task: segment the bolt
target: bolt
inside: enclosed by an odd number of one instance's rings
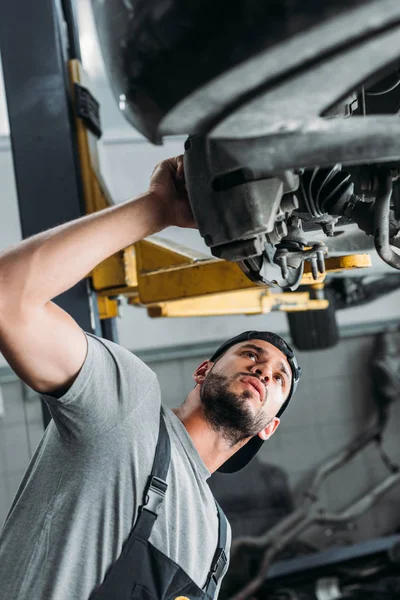
[[[289,272],[287,263],[287,259],[288,251],[285,249],[281,249],[278,256],[275,257],[275,262],[280,266],[283,279],[287,279],[289,275]]]
[[[317,251],[317,261],[318,271],[321,273],[325,273],[325,265],[324,254],[322,250],[318,250],[320,251]]]
[[[292,216],[290,220],[290,226],[293,228],[298,229],[302,229],[302,223],[300,218],[295,216]]]
[[[287,280],[289,275],[289,273],[287,263],[287,259],[286,257],[282,257],[281,264],[281,272],[283,279]]]
[[[281,239],[284,237],[286,237],[288,232],[286,223],[283,221],[276,223],[274,229],[275,234]]]
[[[311,266],[312,276],[314,280],[317,280],[318,278],[318,268],[317,259],[314,255],[311,259]]]
[[[334,222],[330,221],[331,222],[324,223],[322,224],[322,228],[324,232],[328,237],[332,237],[334,236],[335,226]]]

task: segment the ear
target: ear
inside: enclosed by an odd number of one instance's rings
[[[280,423],[280,419],[278,417],[274,417],[263,430],[258,433],[258,435],[261,439],[265,441],[269,439],[271,437],[278,427]]]
[[[193,379],[195,380],[196,384],[202,384],[207,375],[211,369],[214,363],[208,360],[205,361],[199,365],[193,374]]]

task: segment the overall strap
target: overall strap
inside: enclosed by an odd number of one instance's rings
[[[170,462],[171,449],[169,436],[166,427],[163,415],[161,409],[160,414],[160,422],[159,433],[152,470],[145,489],[143,499],[143,503],[139,509],[138,517],[133,529],[133,534],[137,537],[148,540],[164,499],[167,488],[166,480]]]
[[[225,552],[227,540],[227,520],[224,513],[218,503],[215,501],[218,513],[219,525],[218,542],[216,550],[212,561],[205,588],[205,593],[213,599],[220,579],[227,563],[227,558]]]

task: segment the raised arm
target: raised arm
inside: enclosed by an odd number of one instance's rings
[[[138,198],[60,226],[30,238],[0,254],[0,350],[19,377],[38,392],[49,393],[68,386],[73,382],[84,362],[87,350],[86,337],[77,323],[51,300],[70,288],[87,275],[96,265],[123,248],[171,225],[194,228],[195,224],[191,213],[183,182],[183,167],[182,156],[161,162],[155,169],[148,192]]]

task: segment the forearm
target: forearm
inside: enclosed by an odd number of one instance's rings
[[[27,302],[31,305],[44,305],[53,298],[70,288],[83,278],[98,264],[116,252],[137,241],[155,233],[167,225],[156,198],[149,192],[135,200],[98,212],[39,234],[6,251],[0,255],[0,295],[2,299],[17,306],[22,302]]]

